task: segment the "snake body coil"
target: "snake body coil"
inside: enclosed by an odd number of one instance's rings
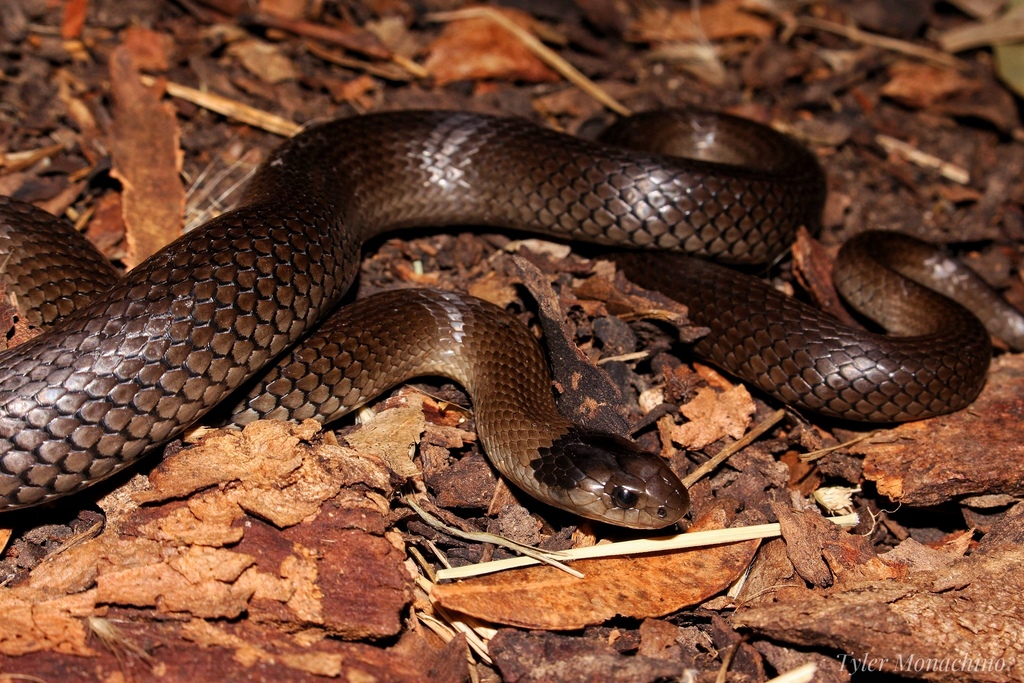
[[[67,495],[112,474],[181,432],[308,333],[343,297],[357,273],[361,244],[387,229],[426,225],[481,225],[529,229],[564,238],[646,249],[676,250],[734,263],[762,263],[787,247],[798,225],[816,225],[824,197],[824,178],[812,155],[788,138],[748,121],[698,112],[670,112],[631,120],[616,132],[615,144],[590,143],[512,119],[446,112],[404,112],[352,118],[310,128],[283,145],[262,165],[239,207],[177,240],[82,306],[110,275],[101,264],[82,295],[69,283],[37,286],[41,270],[65,270],[83,259],[77,251],[65,262],[47,247],[42,269],[28,264],[22,226],[41,227],[44,219],[5,199],[0,205],[0,246],[9,249],[8,281],[31,272],[24,299],[45,299],[39,290],[51,288],[42,321],[78,307],[41,336],[0,355],[0,509],[32,505]],[[413,372],[446,373],[466,385],[473,396],[481,438],[498,468],[520,486],[560,507],[631,526],[662,526],[685,513],[685,491],[657,457],[639,454],[629,442],[582,432],[553,412],[546,379],[494,378],[508,357],[508,334],[492,310],[448,294],[414,294],[410,304],[392,294],[358,303],[343,321],[284,358],[240,409],[242,415],[331,419]],[[866,333],[843,329],[763,289],[746,289],[736,278],[704,265],[668,286],[690,306],[694,320],[720,335],[697,346],[713,360],[775,395],[843,418],[901,420],[957,409],[974,399],[984,380],[989,354],[987,335],[974,318],[957,307],[929,303],[922,316],[955,333],[907,342],[902,356],[874,349],[857,355]],[[726,163],[625,150],[622,142],[649,148],[689,141],[687,154],[725,154]],[[809,314],[817,331],[832,340],[825,344],[805,331]],[[468,358],[468,367],[444,363],[458,353]],[[334,378],[342,383],[329,390],[320,381]]]

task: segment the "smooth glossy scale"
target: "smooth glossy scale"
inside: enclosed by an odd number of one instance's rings
[[[676,249],[735,263],[765,262],[789,244],[798,225],[816,226],[824,198],[824,179],[813,156],[790,139],[749,121],[701,112],[665,112],[631,118],[608,135],[615,143],[694,154],[697,161],[580,140],[517,120],[447,112],[399,112],[359,117],[313,126],[280,147],[257,172],[240,206],[174,242],[102,292],[111,272],[76,239],[70,253],[58,251],[67,238],[51,239],[46,214],[0,199],[0,248],[8,250],[8,284],[25,277],[24,298],[39,307],[42,324],[75,308],[41,336],[0,355],[0,509],[32,505],[67,495],[113,473],[175,436],[310,331],[340,300],[356,275],[362,242],[384,230],[423,225],[483,225],[534,230],[563,238],[642,248]],[[738,275],[724,273],[676,281],[695,321],[718,329],[696,348],[767,391],[817,410],[855,419],[905,419],[957,409],[972,399],[983,381],[990,351],[969,321],[954,348],[917,343],[920,352],[893,358],[864,343],[862,356],[852,357],[862,334],[820,322],[820,315],[779,302]],[[482,325],[460,352],[484,375],[452,370],[473,394],[479,430],[496,465],[518,485],[550,503],[623,524],[656,526],[673,521],[685,508],[685,493],[660,461],[637,454],[631,444],[582,432],[549,411],[550,387],[509,361],[497,362],[504,336]],[[242,413],[329,419],[398,380],[397,361],[418,371],[440,371],[436,364],[416,365],[436,352],[437,317],[477,316],[470,302],[420,297],[421,316],[387,312],[353,327],[342,320],[340,338],[317,335],[267,376],[265,395],[247,401]],[[841,360],[815,335],[849,338]],[[84,265],[91,273],[80,290],[62,277]],[[515,372],[503,385],[492,374],[511,366]],[[697,295],[689,298],[680,282],[693,282]],[[46,284],[44,275],[55,273],[58,284]],[[320,378],[341,381],[322,387]],[[640,501],[623,511],[623,501]]]

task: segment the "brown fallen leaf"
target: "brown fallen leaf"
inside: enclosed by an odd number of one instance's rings
[[[63,5],[63,15],[60,30],[60,35],[63,40],[70,40],[79,37],[84,26],[89,5],[88,0],[70,0]]]
[[[412,460],[412,448],[419,442],[426,425],[423,409],[423,396],[415,391],[401,391],[397,396],[385,402],[381,411],[370,420],[362,424],[359,430],[346,434],[344,439],[356,451],[374,456],[385,462],[392,471],[405,478],[412,478],[421,475],[420,467]]]
[[[881,94],[907,106],[917,108],[927,108],[940,101],[961,93],[976,91],[979,87],[977,82],[955,70],[918,62],[900,61],[890,67],[890,79],[881,89]]]
[[[758,541],[754,540],[705,548],[633,557],[583,560],[572,565],[586,576],[581,580],[548,566],[537,566],[433,587],[431,595],[442,607],[490,622],[533,629],[570,630],[605,621],[619,615],[635,618],[656,617],[699,603],[725,589],[745,570],[757,549]],[[694,523],[689,531],[702,531],[725,527],[726,513],[719,508]]]
[[[334,102],[351,102],[363,109],[372,109],[374,101],[374,96],[380,89],[380,82],[367,73],[352,79],[344,81],[339,79],[324,79],[323,83],[330,93]]]
[[[470,283],[467,291],[471,295],[489,302],[503,308],[517,300],[518,296],[513,279],[491,271],[481,278]]]
[[[495,80],[537,83],[560,81],[560,77],[535,56],[518,40],[505,29],[487,18],[471,18],[450,22],[428,48],[429,55],[424,65],[439,87],[460,80]],[[531,30],[534,19],[523,11],[506,8],[496,9],[526,30]]]
[[[743,436],[750,424],[756,409],[749,391],[742,385],[735,385],[721,393],[710,387],[705,387],[698,390],[694,399],[683,405],[679,411],[691,421],[673,427],[670,432],[671,442],[688,449],[701,449],[727,436],[736,439]]]
[[[671,10],[655,5],[641,11],[634,22],[627,28],[626,35],[628,39],[637,42],[657,43],[678,41],[721,40],[746,37],[765,38],[773,34],[774,26],[771,22],[743,9],[744,0],[721,0],[714,4],[701,4],[697,13],[690,7]]]
[[[125,262],[128,267],[134,266],[180,235],[185,205],[185,192],[180,176],[182,157],[179,146],[179,132],[173,107],[162,101],[160,89],[143,86],[129,50],[119,45],[110,55],[111,89],[115,102],[113,133],[109,141],[114,163],[112,174],[123,184],[123,203],[128,251]]]
[[[306,0],[259,0],[258,5],[259,11],[274,15],[278,17],[294,20],[298,20],[310,18],[316,11],[315,6],[311,6]]]
[[[266,83],[274,84],[297,79],[300,74],[291,60],[283,53],[278,45],[254,39],[233,43],[228,49],[229,54],[239,59],[245,69]]]
[[[593,299],[604,303],[609,313],[630,320],[646,318],[670,322],[680,330],[680,339],[683,343],[693,341],[705,333],[706,329],[687,326],[687,308],[672,299],[657,292],[646,290],[621,279],[598,275],[574,284],[573,293],[581,299]]]
[[[986,120],[1002,130],[1012,129],[1016,121],[1016,109],[1011,95],[990,77],[968,76],[954,69],[914,62],[904,61],[896,64],[890,69],[891,79],[880,89],[883,95],[909,107],[928,109],[930,113],[964,117],[969,116]]]

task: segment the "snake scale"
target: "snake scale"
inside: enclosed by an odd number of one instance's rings
[[[589,432],[557,414],[540,350],[530,334],[493,306],[456,294],[427,291],[390,292],[359,300],[316,329],[347,293],[357,273],[363,242],[385,231],[408,227],[473,225],[532,230],[559,238],[639,249],[684,252],[701,258],[669,261],[651,251],[622,255],[620,265],[640,285],[661,289],[688,306],[694,323],[712,330],[693,350],[785,402],[845,419],[892,422],[958,410],[972,401],[983,385],[991,351],[988,334],[973,314],[897,274],[902,256],[924,247],[909,238],[868,233],[848,243],[836,263],[836,285],[849,301],[902,336],[890,337],[849,328],[749,277],[710,262],[765,263],[788,247],[798,226],[816,227],[825,197],[825,178],[813,154],[785,135],[744,119],[698,111],[668,111],[628,118],[599,142],[586,141],[515,119],[456,112],[393,112],[354,117],[312,126],[282,145],[261,166],[237,208],[185,235],[120,278],[77,235],[56,237],[51,217],[11,200],[0,200],[0,250],[6,260],[5,279],[44,333],[0,356],[0,510],[36,505],[74,493],[128,466],[230,398],[238,424],[261,417],[334,419],[411,375],[438,374],[454,378],[470,391],[481,443],[499,471],[515,484],[545,502],[590,517],[632,527],[661,527],[677,521],[689,507],[686,490],[664,462],[622,438]],[[928,251],[915,276],[947,275],[950,261]],[[991,294],[971,307],[1007,312]],[[1024,340],[1024,323],[1002,333]],[[974,293],[976,280],[956,274]]]

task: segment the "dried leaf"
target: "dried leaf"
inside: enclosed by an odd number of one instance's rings
[[[264,82],[274,84],[297,79],[300,74],[290,59],[283,54],[277,45],[254,39],[241,41],[233,44],[228,48],[228,53],[238,58],[244,68]]]
[[[384,404],[387,409],[381,411],[371,420],[363,424],[360,429],[345,436],[345,441],[356,451],[373,455],[385,462],[391,470],[407,479],[420,475],[420,468],[412,459],[412,448],[418,443],[425,428],[422,395],[414,391],[401,392],[399,400],[389,401]]]
[[[503,308],[516,301],[518,297],[513,281],[492,271],[481,278],[476,280],[469,285],[467,292],[471,295],[489,302]]]
[[[633,557],[586,560],[573,563],[573,567],[586,575],[580,580],[549,566],[539,566],[476,578],[448,585],[436,585],[431,596],[444,607],[490,622],[535,629],[569,630],[603,622],[618,615],[635,618],[657,617],[703,601],[726,588],[741,574],[752,559],[758,545],[757,540],[683,551]],[[702,531],[724,527],[725,511],[717,509],[694,523],[689,531]]]
[[[688,6],[681,9],[671,10],[655,5],[645,8],[627,30],[627,38],[632,41],[654,43],[678,41],[721,40],[746,37],[763,38],[773,35],[774,27],[771,22],[743,9],[743,0],[721,0],[714,4],[701,4],[697,12]]]
[[[60,32],[61,38],[65,40],[71,40],[79,37],[85,24],[89,4],[88,0],[68,0],[64,5],[64,11],[61,23]]]
[[[917,62],[901,61],[890,67],[890,79],[882,88],[881,93],[907,106],[918,108],[927,108],[935,103],[958,94],[976,91],[980,87],[977,82],[952,69]]]
[[[441,34],[429,47],[429,55],[424,66],[439,86],[462,80],[495,80],[537,83],[559,81],[560,77],[536,57],[518,40],[505,29],[487,18],[473,18],[454,21],[447,24]],[[530,15],[514,9],[500,8],[499,11],[524,29],[531,30],[534,20]]]
[[[749,426],[756,409],[749,391],[742,385],[736,385],[723,392],[719,392],[709,386],[698,390],[694,399],[682,406],[679,411],[691,421],[673,428],[671,432],[671,440],[682,447],[692,449],[700,449],[727,436],[737,439],[743,436]]]

